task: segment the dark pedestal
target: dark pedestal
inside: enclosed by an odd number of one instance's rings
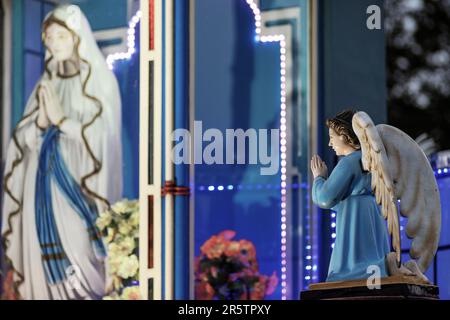
[[[300,299],[305,300],[439,300],[439,288],[436,286],[417,281],[410,277],[400,276],[383,278],[382,277],[380,289],[370,289],[367,287],[366,280],[356,280],[341,282],[331,282],[319,283],[310,285],[309,290],[301,292]]]

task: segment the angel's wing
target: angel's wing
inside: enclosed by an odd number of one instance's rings
[[[377,128],[386,149],[393,179],[396,197],[400,200],[400,212],[403,216],[408,218],[408,222],[406,226],[406,235],[413,240],[411,247],[410,254],[411,258],[419,260],[417,262],[422,272],[426,271],[436,253],[439,241],[441,224],[441,214],[440,195],[434,173],[428,160],[423,151],[413,139],[400,130],[394,127],[386,125],[378,125]]]
[[[399,223],[396,201],[395,196],[394,184],[389,166],[389,162],[385,147],[377,129],[368,115],[363,112],[359,112],[354,115],[352,123],[355,132],[360,142],[362,155],[362,163],[364,169],[371,172],[372,177],[371,186],[378,204],[382,206],[382,212],[384,217],[388,222],[388,230],[392,237],[392,245],[396,253],[398,262],[400,262],[401,254]]]
[[[411,258],[416,259],[422,272],[427,270],[437,250],[440,232],[441,218],[440,196],[435,177],[430,164],[423,151],[415,141],[402,131],[389,125],[379,125],[375,127],[369,116],[363,112],[358,112],[353,119],[354,129],[361,143],[363,166],[372,173],[372,184],[378,203],[382,205],[383,214],[388,220],[388,227],[392,235],[393,246],[399,260],[400,246],[400,233],[398,227],[398,218],[396,200],[400,199],[400,213],[409,219],[406,228],[406,234],[409,238],[413,239],[410,252]]]

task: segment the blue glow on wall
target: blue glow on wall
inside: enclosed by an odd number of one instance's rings
[[[248,128],[267,129],[279,127],[280,76],[280,45],[256,43],[254,37],[254,16],[245,1],[210,0],[197,0],[196,5],[196,104],[195,119],[203,122],[204,131],[209,128],[217,128],[224,133],[226,129]],[[237,231],[236,239],[247,239],[255,244],[261,274],[271,275],[274,270],[280,278],[280,189],[263,188],[265,185],[280,185],[280,175],[260,176],[260,165],[196,165],[195,185],[218,188],[223,186],[224,192],[200,192],[196,194],[195,218],[195,255],[199,255],[199,247],[212,235],[228,229]],[[277,290],[269,299],[281,299],[281,285]],[[243,185],[242,189],[233,187]],[[233,186],[225,191],[227,186]],[[255,187],[247,188],[250,184]]]
[[[114,67],[114,72],[119,83],[120,90],[122,101],[122,136],[123,158],[123,198],[136,199],[139,197],[139,108],[139,56],[140,49],[139,40],[136,43],[136,53],[128,60],[120,60],[115,62]],[[136,27],[136,38],[139,39],[140,32],[139,31],[140,23]]]

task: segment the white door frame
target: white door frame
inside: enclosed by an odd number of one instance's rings
[[[154,50],[149,49],[149,34],[150,18],[149,1],[141,1],[141,9],[142,15],[140,29],[140,153],[140,180],[139,184],[140,224],[139,253],[140,257],[139,280],[142,299],[152,298],[156,300],[162,300],[162,219],[161,208],[162,156],[162,132],[161,128],[162,118],[162,35],[162,2],[155,0],[154,5],[154,19],[153,23],[154,29]],[[149,197],[153,197],[153,268],[148,267],[149,250],[148,243],[149,231],[148,227],[149,221]],[[153,128],[153,161],[152,165],[153,181],[150,185],[148,180],[149,174],[149,127]],[[148,297],[148,286],[149,280],[153,280],[153,297]],[[150,63],[153,63],[153,83],[149,82]],[[152,127],[149,123],[150,105],[153,106]],[[152,85],[153,97],[150,96],[150,85]]]

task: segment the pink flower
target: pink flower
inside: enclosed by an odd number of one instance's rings
[[[217,268],[213,266],[214,267],[211,267],[210,271],[211,275],[213,278],[217,278],[218,273],[218,269]]]
[[[240,251],[239,260],[245,265],[255,271],[259,270],[258,269],[258,265],[256,259],[256,250],[252,242],[245,240],[241,240],[239,241]]]
[[[242,270],[242,271],[230,274],[229,279],[232,282],[234,282],[240,279],[244,280],[245,279],[254,276],[254,274],[251,270],[247,269]]]
[[[230,298],[234,299],[238,298],[242,299],[261,300],[274,292],[279,280],[274,272],[271,276],[260,275],[256,255],[256,250],[254,244],[247,240],[242,240],[232,241],[236,234],[233,230],[225,230],[218,234],[212,236],[200,247],[201,255],[195,259],[195,268],[196,284],[195,286],[196,298],[201,300],[217,298],[224,299]],[[213,285],[208,281],[214,279]],[[233,291],[229,291],[229,288],[233,288]]]
[[[267,280],[266,290],[265,294],[267,295],[271,295],[275,290],[277,286],[278,282],[278,279],[275,272],[273,272],[273,273]]]
[[[201,281],[208,281],[208,277],[206,272],[202,272],[204,273],[200,273],[196,276],[196,280],[197,279]]]
[[[226,240],[231,240],[236,234],[236,232],[231,230],[226,230],[224,231],[223,231],[217,236],[221,237]]]
[[[252,260],[256,259],[256,251],[254,246],[253,243],[247,240],[240,240],[239,243],[240,247],[241,255],[246,257],[247,260]]]
[[[200,272],[200,257],[198,256],[194,258],[194,268],[195,272]]]
[[[250,300],[260,300],[264,299],[265,295],[266,283],[266,277],[264,276],[260,276],[258,281],[254,284],[253,288],[251,291],[250,296]]]
[[[124,289],[122,295],[122,299],[127,300],[139,300],[141,299],[139,290],[139,286],[135,286],[131,287],[128,287]]]
[[[207,240],[201,248],[201,252],[206,255],[209,259],[219,258],[221,256],[225,249],[225,245],[223,237],[213,236],[208,240]]]
[[[232,282],[234,282],[238,280],[241,276],[241,273],[231,273],[229,276],[229,280]]]

